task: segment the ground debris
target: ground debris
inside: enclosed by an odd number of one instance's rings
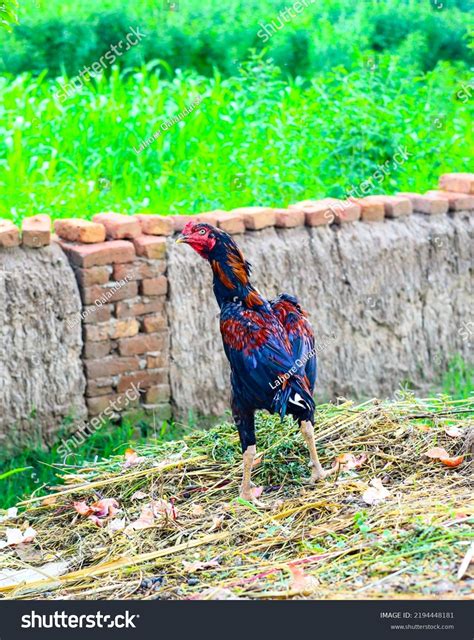
[[[474,568],[466,548],[473,539],[472,456],[464,449],[464,438],[472,423],[474,400],[452,400],[443,396],[420,400],[411,397],[393,402],[369,401],[359,405],[347,401],[318,407],[316,426],[317,447],[324,467],[339,465],[336,475],[310,488],[304,482],[308,475],[308,454],[294,422],[263,414],[256,417],[260,459],[252,474],[256,486],[264,488],[260,498],[269,509],[263,510],[237,498],[242,465],[237,432],[229,422],[207,431],[195,431],[183,441],[147,444],[132,454],[136,463],[124,467],[123,456],[63,470],[69,482],[63,483],[58,469],[58,487],[48,498],[36,496],[18,505],[14,526],[37,532],[29,547],[42,553],[32,554],[29,574],[23,574],[24,562],[12,546],[0,551],[0,598],[79,599],[217,599],[470,598]],[[436,463],[424,453],[439,446],[453,459],[464,453],[463,463],[455,468]],[[109,525],[99,527],[89,518],[90,505],[107,507],[102,514]],[[0,539],[4,538],[11,521],[0,517]],[[361,496],[371,487],[368,501]]]

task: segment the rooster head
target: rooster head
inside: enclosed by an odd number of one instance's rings
[[[190,221],[185,226],[182,232],[177,238],[176,243],[185,243],[189,245],[203,258],[208,259],[217,242],[221,232],[210,224],[204,223],[197,223]]]

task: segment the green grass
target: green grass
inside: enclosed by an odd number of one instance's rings
[[[123,454],[128,447],[151,441],[164,442],[182,437],[187,429],[178,424],[163,422],[158,425],[144,419],[138,420],[131,417],[124,417],[119,424],[108,424],[92,435],[72,453],[67,456],[66,464],[81,467],[94,460]],[[51,449],[35,445],[17,456],[6,458],[0,454],[0,509],[12,506],[20,499],[33,493],[43,495],[45,486],[55,482],[57,472],[52,466],[64,461],[58,451],[61,442],[60,438]]]
[[[0,132],[5,143],[0,147],[0,215],[18,221],[25,215],[48,213],[55,217],[89,217],[100,211],[188,213],[247,205],[285,206],[300,199],[329,196],[343,197],[347,190],[372,176],[384,162],[392,164],[397,148],[404,147],[410,155],[380,183],[374,181],[374,192],[393,192],[397,190],[424,190],[435,187],[440,172],[466,170],[471,160],[473,144],[472,119],[474,100],[462,103],[456,95],[471,76],[466,68],[443,64],[425,76],[400,67],[397,59],[384,57],[373,72],[364,64],[350,72],[341,67],[307,81],[285,79],[278,69],[257,59],[245,66],[238,77],[223,78],[217,73],[211,79],[191,73],[180,73],[171,81],[148,69],[122,75],[116,68],[109,80],[103,78],[96,86],[91,83],[63,103],[53,97],[54,84],[43,76],[36,79],[27,75],[0,79]],[[133,150],[174,114],[183,110],[199,95],[204,101],[180,123],[171,127],[138,155]]]
[[[137,420],[131,417],[124,417],[120,425],[109,425],[87,439],[66,461],[68,465],[86,466],[87,462],[123,454],[126,448],[146,444],[163,442],[180,438],[187,432],[194,429],[195,421],[190,417],[187,425],[164,422],[156,426],[145,419]],[[57,450],[61,443],[60,440],[49,450],[39,447],[32,447],[20,455],[10,458],[0,457],[0,509],[14,505],[18,500],[34,492],[43,495],[45,486],[55,482],[56,472],[52,465],[57,465],[61,458]],[[437,388],[454,399],[468,398],[474,394],[473,378],[474,369],[457,357],[451,363]],[[230,450],[222,436],[223,428],[219,432],[213,430],[208,433],[208,438],[216,437],[213,449],[216,456],[223,460],[233,461],[237,452],[233,446]],[[290,477],[298,477],[302,471],[297,463],[289,462],[285,467],[285,473]],[[291,457],[291,443],[282,442],[279,452],[282,461]],[[278,420],[275,416],[269,420]]]
[[[451,363],[442,380],[442,389],[444,393],[451,396],[456,399],[466,398],[474,395],[474,367],[470,366],[463,361],[460,357],[455,357]]]

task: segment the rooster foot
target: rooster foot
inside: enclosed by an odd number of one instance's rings
[[[311,468],[312,468],[311,472],[311,476],[307,483],[313,485],[322,480],[335,473],[337,469],[337,465],[334,465],[331,469],[325,470],[320,464],[316,465],[310,464]]]
[[[256,488],[255,487],[254,483],[250,483],[250,488],[245,488],[241,485],[239,496],[242,499],[253,504],[255,506],[261,509],[269,509],[270,507],[261,502],[258,498],[254,496],[252,489]]]

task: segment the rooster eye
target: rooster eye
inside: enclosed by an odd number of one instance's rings
[[[204,229],[200,229],[198,233],[200,234],[198,235],[204,235],[206,233],[206,229],[202,228]]]

